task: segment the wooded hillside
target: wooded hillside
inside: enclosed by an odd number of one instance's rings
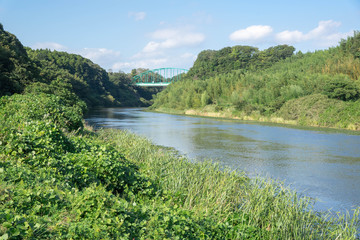
[[[0,23],[0,96],[26,92],[40,93],[40,92],[60,94],[61,89],[66,88],[86,103],[87,107],[102,106],[148,106],[153,94],[157,92],[156,89],[145,89],[131,85],[131,75],[122,73],[108,73],[98,65],[87,59],[79,55],[45,49],[35,50],[23,46],[16,36],[4,30]]]
[[[285,120],[294,121],[299,124],[356,129],[360,129],[360,39],[360,33],[355,31],[354,36],[342,41],[337,47],[326,50],[305,53],[299,52],[293,54],[294,48],[289,46],[279,46],[260,51],[253,47],[243,46],[237,46],[216,51],[205,51],[200,53],[196,61],[183,81],[172,84],[164,91],[157,95],[153,109],[167,109],[186,110],[193,109],[205,112],[227,112],[229,117],[236,117],[244,119],[262,119],[281,118]]]

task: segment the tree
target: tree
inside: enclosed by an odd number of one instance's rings
[[[202,107],[204,107],[209,104],[211,103],[211,99],[209,95],[206,90],[202,93],[201,98],[201,103]]]
[[[16,36],[4,30],[2,25],[0,23],[0,90],[0,96],[5,95],[9,95],[15,93],[21,93],[26,85],[34,82],[37,77],[38,79],[38,71],[29,58],[27,54],[25,49],[21,43],[16,37]]]
[[[137,70],[136,69],[132,69],[131,73],[131,77],[133,77],[137,75]]]
[[[351,53],[355,58],[360,58],[360,31],[354,31],[354,35],[355,36],[349,37],[345,40],[346,39],[342,39],[340,43],[340,47],[343,51]]]
[[[344,101],[355,100],[359,99],[360,97],[360,90],[353,81],[347,78],[347,76],[342,75],[339,75],[335,76],[329,81],[324,85],[324,88],[323,93],[329,97],[330,98],[339,99]]]

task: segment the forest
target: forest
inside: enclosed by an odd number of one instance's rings
[[[256,47],[242,46],[227,47],[217,51],[213,50],[206,50],[200,53],[197,59],[184,80],[171,85],[162,92],[157,95],[151,108],[159,111],[185,113],[209,116],[213,115],[248,120],[273,121],[303,125],[342,128],[360,131],[360,32],[355,32],[353,36],[343,39],[337,47],[306,53],[298,52],[294,53],[294,47],[283,45],[273,47],[260,51]]]
[[[150,88],[150,89],[138,87],[131,84],[132,75],[121,72],[107,72],[98,65],[85,58],[75,54],[70,54],[65,52],[51,51],[47,49],[39,49],[35,50],[23,46],[19,40],[11,33],[4,31],[3,27],[0,23],[0,96],[9,95],[16,93],[45,93],[59,95],[63,94],[64,89],[68,89],[73,96],[69,97],[76,101],[78,101],[74,98],[80,98],[88,108],[99,106],[109,107],[112,106],[124,106],[131,107],[140,106],[145,107],[151,104],[152,95],[156,93],[162,89]]]

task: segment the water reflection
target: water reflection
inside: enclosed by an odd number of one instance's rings
[[[285,127],[273,124],[264,124],[216,119],[190,117],[140,111],[142,109],[128,109],[110,108],[94,110],[86,118],[87,122],[98,126],[127,129],[151,139],[156,144],[172,147],[198,161],[210,158],[225,166],[235,169],[246,170],[250,176],[262,175],[282,180],[291,185],[298,191],[319,199],[316,208],[322,210],[331,208],[336,211],[345,209],[349,210],[360,205],[360,135],[351,135],[352,132],[327,129],[309,128],[302,129]]]

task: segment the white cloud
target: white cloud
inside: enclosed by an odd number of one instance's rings
[[[241,29],[234,32],[229,36],[231,41],[258,41],[270,35],[273,31],[272,27],[267,25],[253,25],[243,29]]]
[[[188,58],[193,58],[197,56],[192,53],[187,52],[187,53],[182,54],[180,57],[185,59]]]
[[[160,58],[158,59],[146,59],[137,61],[123,62],[119,62],[115,63],[112,65],[112,69],[116,71],[121,70],[129,70],[137,68],[141,68],[150,69],[158,68],[162,67],[168,63],[168,59],[166,58]]]
[[[187,52],[183,53],[184,48],[195,47],[205,41],[205,35],[201,33],[193,31],[190,27],[184,27],[182,28],[168,28],[156,30],[148,35],[150,40],[141,51],[132,56],[128,61],[123,61],[113,64],[112,69],[117,70],[129,71],[134,68],[147,68],[151,69],[163,67],[182,67],[180,68],[188,67],[192,65],[196,57],[194,54]]]
[[[137,21],[144,20],[146,16],[146,13],[144,12],[130,12],[129,11],[128,16],[133,18]]]
[[[82,48],[84,49],[76,50],[72,51],[73,53],[78,54],[86,58],[90,59],[90,60],[104,68],[109,68],[114,62],[119,61],[120,56],[121,56],[120,52],[117,51],[104,48]]]
[[[93,61],[96,62],[104,58],[116,58],[120,56],[120,52],[115,51],[104,48],[85,48],[81,50],[80,49],[79,54],[86,58],[88,58]]]
[[[205,40],[205,35],[201,33],[192,32],[186,29],[162,29],[154,32],[149,35],[155,41],[151,41],[143,48],[143,52],[147,53],[161,50],[166,49],[195,46],[201,43]]]
[[[317,27],[311,30],[307,34],[296,30],[294,31],[289,31],[287,30],[276,34],[275,39],[277,42],[290,44],[308,41],[314,41],[314,44],[319,47],[330,47],[338,44],[338,43],[342,38],[346,38],[348,36],[353,32],[343,33],[339,33],[338,29],[342,23],[331,20],[326,21],[320,21]]]
[[[276,39],[281,42],[288,43],[293,43],[302,41],[305,39],[305,35],[301,32],[296,30],[297,31],[290,31],[286,30],[286,31],[281,32],[277,34],[276,35]]]
[[[337,28],[340,27],[341,23],[340,22],[336,22],[332,20],[327,20],[329,21],[320,21],[317,27],[309,32],[306,36],[308,38],[314,38],[326,36],[332,34],[337,31]]]
[[[143,48],[143,52],[153,52],[160,48],[160,46],[161,44],[157,42],[151,41]]]
[[[326,21],[320,21],[316,27],[307,32],[303,32],[298,30],[287,30],[273,34],[273,27],[266,25],[256,25],[250,26],[244,29],[241,29],[234,32],[229,36],[230,40],[235,41],[239,41],[253,43],[265,42],[268,44],[301,44],[305,43],[309,46],[307,50],[313,49],[326,48],[336,46],[342,38],[352,35],[353,31],[343,33],[338,30],[342,23],[332,20],[328,20]]]
[[[150,34],[150,36],[154,39],[160,39],[160,40],[172,38],[176,37],[179,33],[179,30],[175,29],[160,29],[162,30],[158,30]]]
[[[140,55],[132,57],[130,61],[124,61],[114,63],[111,68],[115,71],[122,70],[120,71],[130,72],[132,69],[137,68],[154,69],[164,67],[169,67],[190,68],[196,59],[197,55],[189,52],[184,53],[179,53],[171,54],[165,53],[159,54],[155,54],[149,53],[151,54],[144,53],[141,58]]]
[[[39,42],[35,44],[31,47],[34,49],[48,49],[52,50],[63,51],[67,50],[67,47],[62,45],[58,43],[52,42]]]

